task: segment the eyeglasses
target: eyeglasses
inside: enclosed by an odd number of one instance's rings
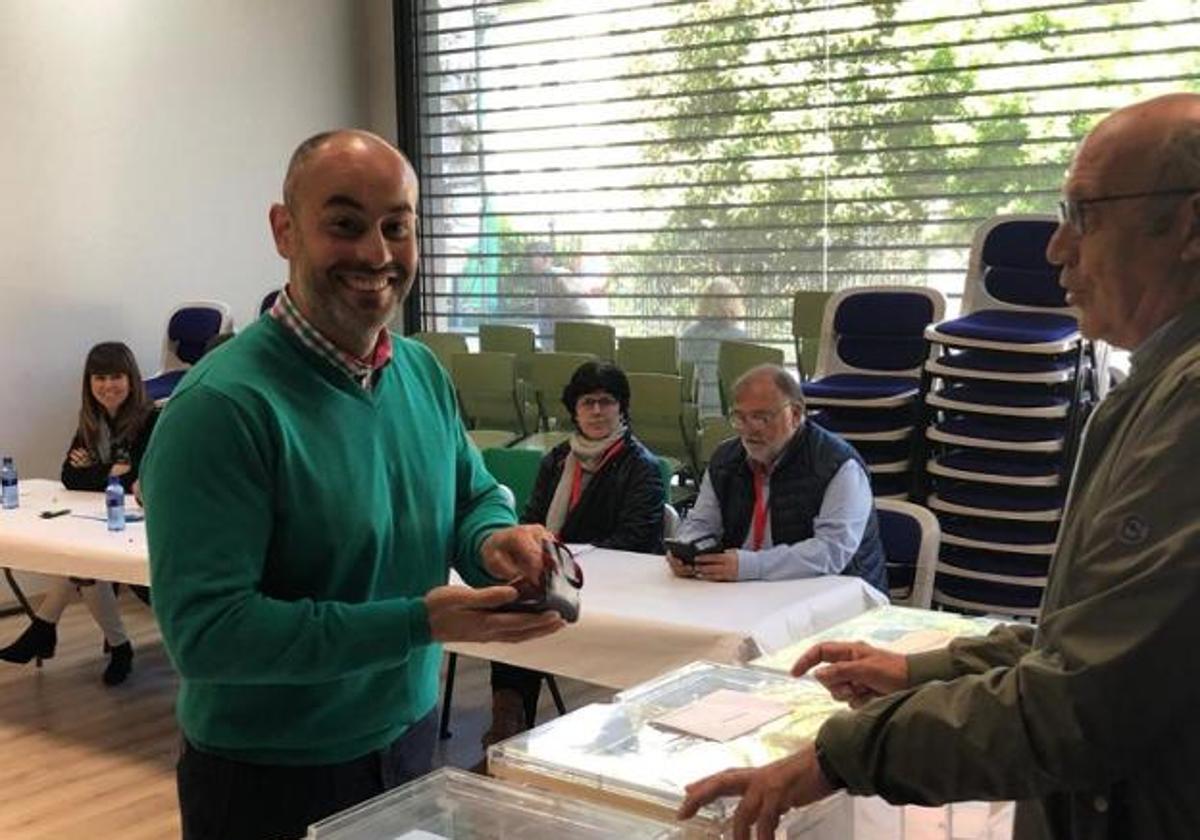
[[[751,428],[756,429],[763,429],[776,418],[782,411],[791,406],[791,401],[783,404],[773,410],[744,413],[736,409],[731,411],[728,416],[729,421],[735,429]]]
[[[618,405],[618,400],[609,396],[596,397],[584,396],[578,399],[576,406],[578,410],[585,410],[595,408],[602,410],[608,410]]]
[[[1165,190],[1157,190],[1078,199],[1064,198],[1058,202],[1058,213],[1060,223],[1071,227],[1077,234],[1082,235],[1086,232],[1085,227],[1085,210],[1088,205],[1109,202],[1157,196],[1186,195],[1200,191],[1200,187],[1189,187]]]

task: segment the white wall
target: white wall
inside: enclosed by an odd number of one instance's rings
[[[277,196],[288,156],[299,140],[319,130],[351,124],[395,137],[390,0],[5,0],[0,5],[0,236],[0,451],[15,454],[22,476],[55,476],[75,423],[82,361],[92,343],[124,339],[133,349],[146,376],[157,369],[166,314],[176,302],[213,297],[231,304],[238,324],[246,324],[263,293],[283,280],[286,266],[272,250],[266,209]]]

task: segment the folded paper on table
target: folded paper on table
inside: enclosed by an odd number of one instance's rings
[[[788,704],[747,693],[721,688],[680,709],[675,710],[654,720],[656,725],[715,741],[726,742],[749,733],[789,712]]]

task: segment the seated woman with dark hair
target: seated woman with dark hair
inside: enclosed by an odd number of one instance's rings
[[[664,488],[657,458],[632,434],[629,425],[630,387],[624,372],[613,364],[592,361],[579,366],[564,389],[562,399],[576,428],[570,439],[546,453],[521,522],[543,524],[564,543],[586,543],[605,548],[655,554],[662,551]],[[492,666],[493,710],[492,728],[484,735],[485,747],[525,730],[534,720],[543,673],[494,662]]]
[[[118,477],[127,492],[134,490],[143,453],[148,443],[156,415],[147,395],[134,355],[124,343],[108,342],[93,346],[85,361],[78,427],[62,466],[61,481],[68,490],[103,491],[112,475]],[[126,679],[132,668],[132,649],[120,617],[112,583],[64,577],[53,579],[28,628],[10,645],[0,650],[0,660],[23,664],[34,658],[48,659],[54,656],[57,640],[57,623],[67,605],[79,594],[101,629],[111,658],[102,678],[106,685],[117,685]]]

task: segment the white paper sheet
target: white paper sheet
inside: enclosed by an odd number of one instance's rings
[[[684,707],[657,718],[654,724],[718,742],[726,742],[750,733],[766,723],[788,714],[790,708],[784,703],[747,693],[721,688]]]

